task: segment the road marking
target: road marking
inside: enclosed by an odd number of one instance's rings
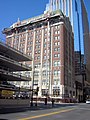
[[[38,118],[48,116],[60,113],[67,112],[74,110],[76,108],[73,108],[71,109],[62,110],[58,111],[49,113],[40,115],[30,117],[18,119],[19,120],[28,120]]]

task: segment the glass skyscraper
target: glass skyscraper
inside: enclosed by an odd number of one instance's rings
[[[67,18],[68,16],[71,22],[74,34],[74,50],[76,51],[80,51],[80,54],[84,54],[85,58],[84,59],[88,70],[90,71],[89,69],[90,67],[89,68],[90,54],[88,52],[90,48],[89,33],[89,25],[87,15],[86,9],[84,3],[84,1],[82,0],[49,0],[48,9],[47,8],[45,12],[47,12],[47,10],[52,11],[60,9],[64,14],[65,16],[66,14]]]
[[[54,11],[60,9],[64,14],[65,15],[68,17],[69,17],[70,20],[73,28],[74,34],[74,44],[75,42],[74,46],[75,44],[74,48],[75,46],[75,51],[81,51],[81,52],[83,55],[85,51],[84,49],[85,45],[84,47],[84,41],[85,37],[83,37],[83,32],[84,34],[87,33],[88,35],[89,31],[88,29],[87,31],[89,24],[88,26],[88,22],[87,15],[83,0],[49,0],[49,4],[47,4],[46,11],[44,12],[50,11]],[[87,22],[85,22],[86,20]]]

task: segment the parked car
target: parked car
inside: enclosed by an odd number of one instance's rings
[[[90,104],[90,99],[87,99],[86,102],[86,104]]]

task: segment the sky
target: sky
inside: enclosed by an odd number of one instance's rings
[[[23,20],[36,16],[37,16],[44,13],[44,12],[46,5],[49,1],[50,0],[0,0],[0,39],[4,40],[5,38],[3,34],[2,35],[2,31],[5,27],[6,28],[10,27],[13,23],[17,22],[18,18],[22,21]],[[85,6],[87,11],[89,24],[90,27],[90,0],[84,0]]]

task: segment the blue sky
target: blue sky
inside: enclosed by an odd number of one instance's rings
[[[36,16],[42,14],[43,14],[44,11],[47,3],[50,1],[48,0],[0,0],[0,38],[4,39],[3,35],[1,31],[5,28],[9,27],[11,25],[15,22],[16,22],[19,17],[21,21],[22,20],[30,18],[34,16]],[[90,0],[84,0],[88,15],[89,21],[89,25],[90,23]]]

